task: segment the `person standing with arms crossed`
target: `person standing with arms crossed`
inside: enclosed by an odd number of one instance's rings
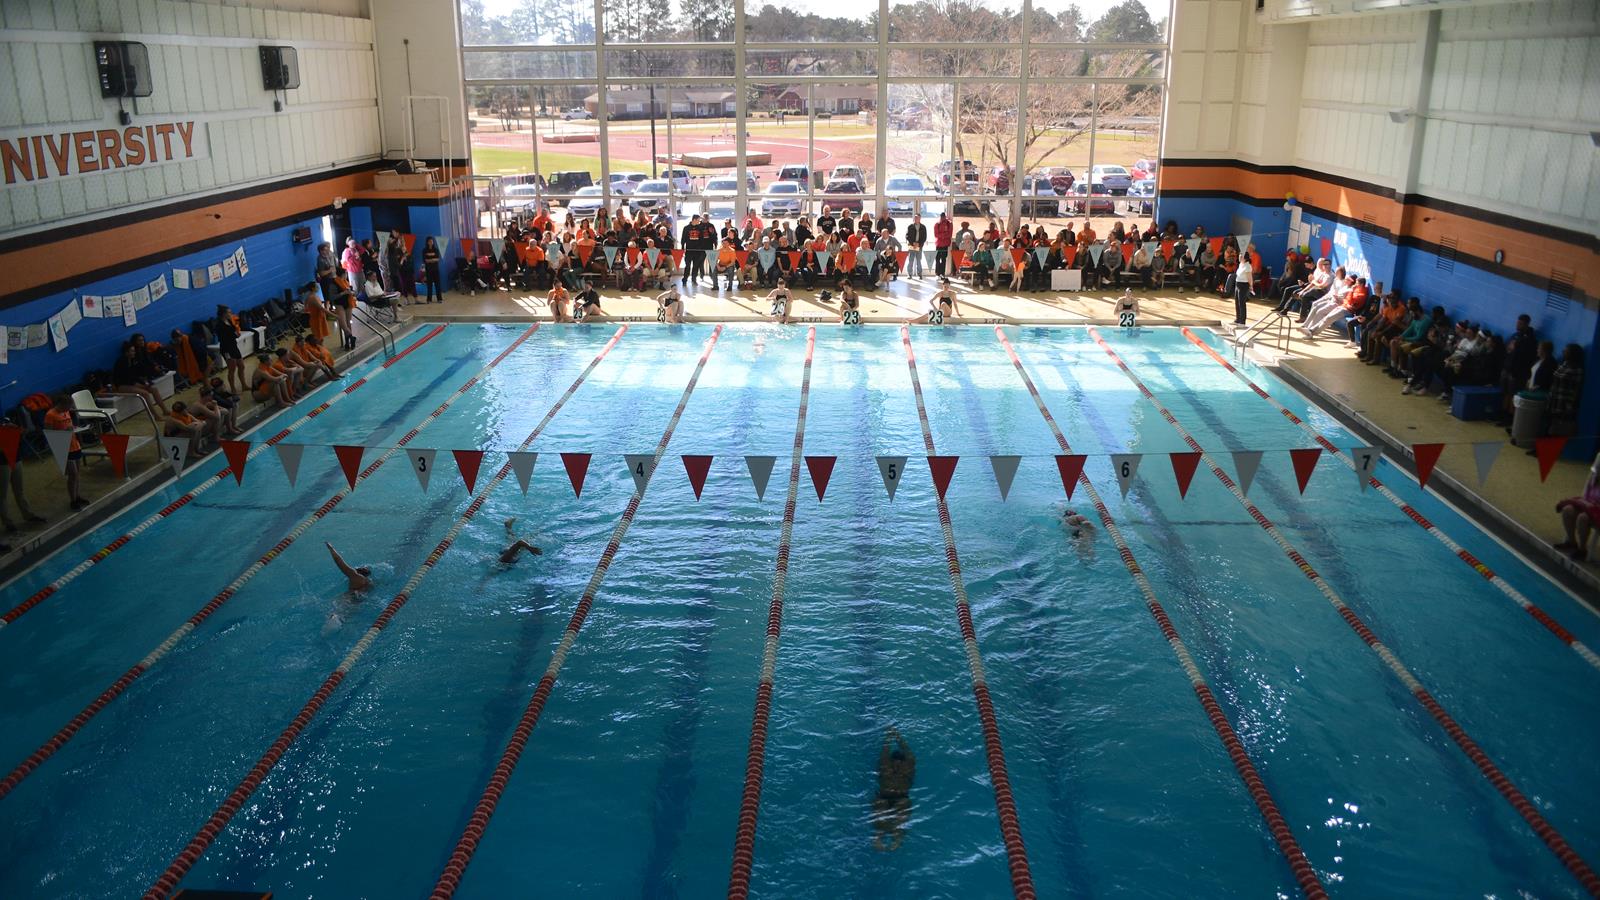
[[[944,276],[950,274],[947,270],[947,263],[954,232],[954,226],[947,213],[942,212],[934,227],[935,249],[935,276]]]
[[[923,274],[923,266],[922,253],[927,237],[927,227],[922,223],[920,212],[913,216],[912,224],[908,225],[905,236],[905,241],[908,252],[908,257],[906,267],[906,274],[908,278],[921,278]]]

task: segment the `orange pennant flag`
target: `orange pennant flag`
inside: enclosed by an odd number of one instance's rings
[[[749,255],[749,250],[735,250],[735,257],[738,265],[742,267],[746,265]]]
[[[1202,454],[1198,452],[1175,452],[1170,454],[1170,459],[1180,492],[1180,498],[1185,498],[1194,475],[1201,460]]]
[[[697,501],[701,498],[702,491],[708,476],[709,469],[713,460],[712,455],[683,455],[682,460]]]
[[[242,478],[246,463],[248,459],[249,441],[223,440],[219,443],[237,483],[242,485]]]
[[[1222,247],[1223,243],[1223,238],[1219,237],[1214,237],[1209,240],[1210,247],[1213,253],[1220,257],[1223,251]]]
[[[586,266],[592,254],[594,248],[594,244],[581,242],[576,245],[576,251],[580,261],[580,266]]]
[[[464,255],[470,260],[476,259],[477,240],[473,238],[462,238],[460,242]]]
[[[626,253],[626,260],[629,265],[636,265],[641,255],[641,251],[636,247],[628,247]]]
[[[953,271],[958,271],[964,266],[965,260],[965,254],[961,249],[952,248],[950,252],[951,263]]]
[[[909,251],[901,250],[896,252],[896,266],[903,269],[909,256]]]
[[[1125,263],[1131,262],[1131,258],[1135,250],[1135,246],[1133,242],[1125,242],[1121,244],[1121,252]]]
[[[792,250],[787,254],[791,263],[791,269],[798,269],[800,265],[801,252]]]
[[[1027,251],[1023,248],[1013,247],[1010,252],[1015,265],[1021,266]]]
[[[1174,239],[1167,238],[1161,241],[1161,250],[1164,258],[1170,258],[1173,254],[1175,243]]]
[[[416,240],[416,236],[412,234],[403,234],[402,237],[403,242],[406,252],[410,253],[413,249]]]
[[[485,452],[481,450],[453,450],[452,452],[469,494],[474,494],[476,478]]]
[[[1064,253],[1064,259],[1067,267],[1073,266],[1077,253],[1077,249],[1076,245],[1070,244],[1066,246]]]
[[[1444,443],[1430,443],[1428,444],[1415,444],[1412,448],[1418,474],[1419,487],[1425,489],[1430,476],[1445,447]]]
[[[838,259],[838,269],[844,272],[848,272],[853,270],[855,266],[855,257],[856,255],[854,250],[845,250],[840,252]]]
[[[101,441],[106,450],[108,459],[111,463],[115,476],[119,478],[125,477],[126,473],[125,465],[129,436],[113,432],[109,432],[101,435]]]
[[[365,448],[361,446],[338,445],[333,448],[350,488],[353,490],[359,473],[360,464]]]
[[[675,248],[671,252],[671,253],[675,268],[681,266],[683,255],[683,250]]]

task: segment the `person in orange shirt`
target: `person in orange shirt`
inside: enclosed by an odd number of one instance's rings
[[[315,362],[325,367],[331,378],[338,379],[339,375],[334,365],[334,358],[322,339],[315,335],[306,337],[306,346],[311,356]]]
[[[1080,244],[1093,244],[1097,239],[1097,234],[1092,227],[1088,219],[1085,219],[1083,227],[1079,233]]]
[[[731,239],[724,238],[718,252],[716,266],[713,276],[714,285],[716,276],[720,275],[726,277],[728,290],[734,290],[737,286],[738,267],[737,254]]]
[[[44,414],[43,424],[45,429],[66,431],[72,434],[64,470],[70,506],[75,511],[89,505],[81,497],[79,491],[79,465],[83,455],[81,445],[76,436],[72,412],[73,404],[69,396],[62,394],[55,398],[52,408]]]
[[[289,351],[284,348],[278,348],[275,352],[274,364],[281,373],[289,377],[289,391],[291,399],[297,400],[309,377],[307,370],[295,363],[289,356]]]
[[[210,425],[190,413],[186,403],[179,401],[174,403],[166,419],[163,434],[167,437],[187,437],[189,441],[189,457],[193,459],[199,456],[204,440],[209,436],[214,436]]]
[[[281,374],[272,366],[270,354],[263,352],[257,355],[258,366],[252,376],[251,391],[254,398],[260,403],[271,402],[280,407],[287,406],[291,403],[287,393],[287,376]]]
[[[324,374],[329,381],[333,380],[336,376],[331,366],[325,365],[320,356],[312,351],[310,345],[306,343],[303,336],[296,335],[292,345],[289,349],[289,359],[302,369],[306,383],[309,384],[317,373]]]
[[[547,295],[554,322],[563,322],[572,321],[566,310],[570,299],[568,291],[560,282],[556,282]]]

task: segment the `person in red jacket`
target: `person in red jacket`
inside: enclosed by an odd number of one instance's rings
[[[935,246],[936,250],[935,267],[935,276],[941,276],[946,275],[946,262],[948,258],[954,231],[953,224],[947,213],[941,213],[939,218],[934,227]]]

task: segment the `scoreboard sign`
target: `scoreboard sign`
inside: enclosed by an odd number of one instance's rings
[[[208,158],[208,143],[203,128],[197,133],[196,122],[191,120],[81,131],[55,131],[0,135],[0,164],[7,185],[40,181]]]

